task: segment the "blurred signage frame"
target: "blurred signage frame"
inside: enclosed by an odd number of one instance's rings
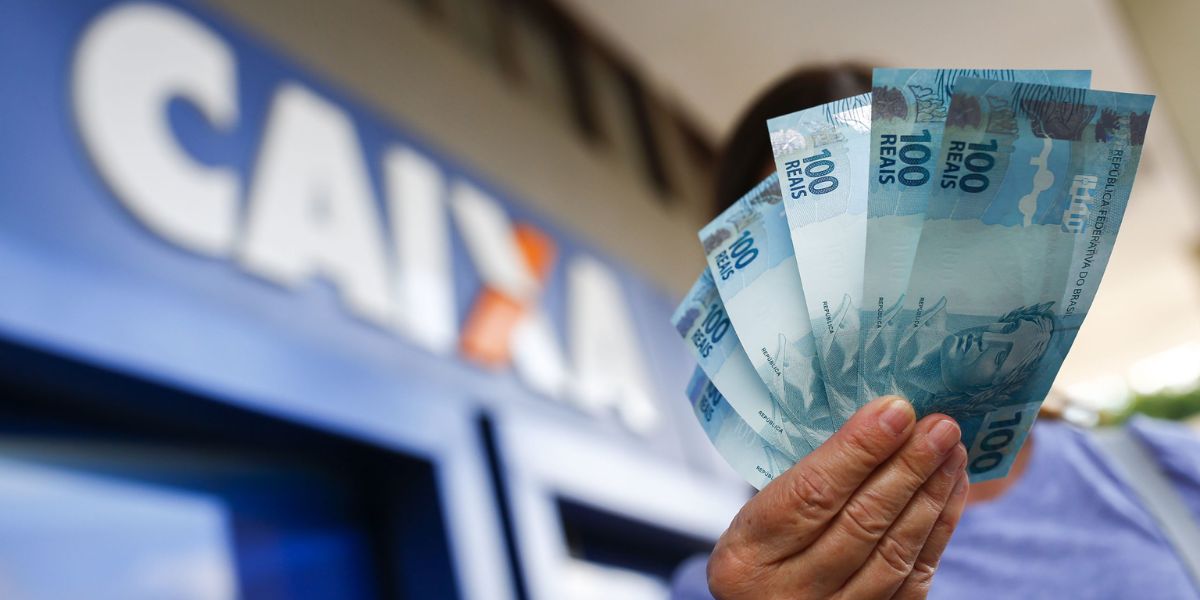
[[[538,437],[504,433],[505,453],[538,459],[513,471],[538,474],[513,492],[540,504],[539,522],[526,519],[519,534],[541,548],[558,547],[548,521],[553,496],[588,487],[630,514],[649,497],[649,517],[671,517],[695,535],[714,536],[742,500],[744,490],[708,445],[681,393],[690,365],[668,320],[674,303],[659,290],[531,211],[419,137],[398,128],[337,87],[328,85],[205,9],[180,0],[148,2],[13,0],[0,9],[0,77],[11,84],[0,98],[0,183],[0,339],[296,421],[430,460],[435,468],[465,597],[502,597],[512,590],[497,509],[479,486],[491,478],[475,420],[482,409],[496,415],[499,423],[535,422],[556,439],[576,439],[578,448],[548,456]],[[639,473],[640,489],[624,489],[620,473],[583,473],[571,458],[609,456]],[[702,488],[711,496],[702,506],[685,506]]]
[[[0,205],[0,275],[12,285],[0,297],[0,335],[102,364],[183,383],[218,396],[327,419],[330,406],[312,413],[299,382],[351,363],[403,384],[405,399],[450,386],[474,406],[500,396],[618,435],[634,434],[639,443],[682,459],[681,438],[698,439],[676,425],[689,414],[674,384],[686,380],[686,361],[667,322],[671,300],[645,281],[574,239],[419,138],[397,128],[342,92],[303,72],[215,17],[182,2],[85,1],[64,5],[19,1],[6,6],[3,76],[20,84],[0,101],[6,123],[0,178],[10,194]]]
[[[102,11],[81,35],[70,71],[74,120],[91,162],[122,205],[149,231],[185,250],[236,264],[241,271],[288,289],[301,289],[317,278],[333,287],[344,311],[434,354],[453,357],[457,346],[462,357],[495,368],[514,367],[519,379],[541,394],[571,400],[583,408],[615,407],[622,421],[634,431],[649,432],[657,419],[644,370],[644,359],[621,291],[607,267],[583,254],[568,257],[566,266],[567,308],[565,318],[572,361],[566,359],[554,325],[537,303],[553,252],[553,239],[530,224],[515,230],[503,206],[468,180],[445,172],[430,156],[405,143],[385,143],[379,156],[384,204],[378,201],[351,111],[290,77],[279,80],[272,93],[256,155],[244,178],[233,166],[201,162],[182,144],[167,114],[172,102],[178,111],[194,110],[218,136],[239,122],[238,56],[218,32],[183,11],[161,4],[127,3]],[[460,336],[453,270],[466,266],[454,262],[445,203],[450,205],[472,266],[484,284]],[[526,241],[540,239],[542,251]]]

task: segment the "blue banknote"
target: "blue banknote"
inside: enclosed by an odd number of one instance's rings
[[[865,247],[871,95],[863,94],[768,120],[768,127],[795,256],[802,283],[805,308],[809,318],[831,415],[839,427],[857,409],[860,297],[863,287],[863,264]],[[779,302],[797,300],[780,297]]]
[[[728,403],[717,388],[710,381],[701,368],[697,367],[686,389],[686,393],[695,415],[710,441],[724,459],[740,476],[757,489],[761,489],[789,468],[796,461],[781,453],[750,427]]]
[[[819,373],[814,337],[805,305],[803,290],[776,174],[772,174],[701,230],[699,236],[708,260],[710,274],[715,281],[729,318],[752,365],[771,393],[792,418],[828,436],[837,428],[831,417],[824,385]]]
[[[919,413],[944,412],[959,420],[969,453],[968,472],[975,481],[1006,475],[1091,305],[1119,229],[1136,172],[1154,97],[1150,96],[962,77],[957,82],[947,116],[935,179],[903,304],[885,318],[895,326],[874,329],[863,355],[888,366],[893,386],[911,400]]]
[[[936,189],[935,179],[946,116],[957,79],[961,77],[1078,87],[1089,87],[1091,71],[1082,70],[985,70],[876,68],[873,74],[870,177],[868,196],[868,215],[861,313],[860,345],[864,345],[872,330],[884,327],[886,315],[895,315],[906,291],[930,193]],[[889,386],[891,379],[861,347],[859,398],[860,405],[880,395],[900,393]]]
[[[809,441],[816,437],[816,433],[806,433],[804,424],[793,420],[770,394],[766,386],[758,376],[743,350],[735,330],[727,314],[711,275],[705,270],[673,314],[672,322],[703,371],[732,406],[757,433],[789,457],[798,458],[807,454],[815,445]]]

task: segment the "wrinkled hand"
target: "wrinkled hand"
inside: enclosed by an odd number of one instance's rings
[[[966,497],[965,450],[959,442],[961,433],[955,421],[944,415],[931,415],[916,423],[912,407],[902,399],[884,396],[861,408],[833,437],[762,490],[744,506],[718,542],[708,564],[709,585],[715,597],[722,600],[788,598],[914,599],[926,596],[940,557],[961,515]]]

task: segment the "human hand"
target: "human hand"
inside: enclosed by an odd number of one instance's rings
[[[930,415],[917,423],[910,403],[896,397],[882,397],[863,407],[831,438],[759,492],[741,510],[716,545],[708,566],[708,584],[718,600],[793,598],[913,599],[926,597],[939,560],[962,513],[967,493],[966,456],[957,422],[944,415]]]

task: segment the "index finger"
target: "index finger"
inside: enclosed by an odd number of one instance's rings
[[[869,475],[901,447],[911,433],[915,419],[914,411],[908,402],[896,396],[886,396],[877,399],[862,408],[822,445],[768,485],[744,507],[735,520],[742,542],[757,546],[759,560],[776,561],[796,553],[813,543],[850,497]]]

